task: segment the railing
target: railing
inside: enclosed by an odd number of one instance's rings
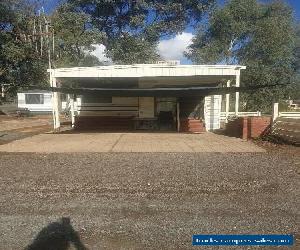
[[[288,118],[300,119],[300,112],[279,112],[279,116],[278,114],[279,117]]]
[[[238,115],[237,116],[239,117],[251,116],[255,117],[257,116],[261,116],[261,112],[259,111],[255,111],[257,112],[238,112]],[[223,120],[221,121],[226,120],[226,112],[221,112],[220,115],[220,119]],[[236,114],[234,113],[236,112],[229,112],[228,114],[229,118],[231,116],[236,116]]]

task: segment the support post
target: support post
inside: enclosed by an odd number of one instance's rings
[[[5,89],[3,84],[2,83],[1,90],[1,97],[4,98],[5,96]]]
[[[52,98],[53,116],[54,126],[54,130],[57,131],[60,129],[60,125],[59,110],[59,99],[58,92],[52,92]],[[50,80],[52,88],[53,87],[57,87],[56,78],[51,75],[53,74],[51,71],[50,76]]]
[[[180,105],[178,101],[177,102],[177,132],[180,132]]]
[[[236,92],[235,95],[236,95],[235,102],[235,115],[238,116],[239,108],[239,92]],[[238,72],[238,74],[236,76],[236,87],[240,87],[240,72]]]
[[[228,123],[228,120],[230,108],[230,95],[228,92],[226,95],[225,107],[225,111],[226,115],[225,122]],[[230,86],[231,80],[228,80],[227,83],[226,87],[229,88]]]
[[[70,95],[69,98],[70,96],[70,104],[71,116],[71,120],[72,128],[74,128],[75,123],[75,119],[74,104],[74,95]]]
[[[272,118],[273,122],[278,118],[279,114],[279,103],[274,103],[273,106]]]

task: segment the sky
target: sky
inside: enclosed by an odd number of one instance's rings
[[[172,38],[164,39],[160,40],[158,47],[158,51],[162,59],[169,60],[180,60],[181,64],[191,64],[191,61],[184,57],[184,52],[191,43],[194,35],[192,29],[187,29],[187,31],[177,35]],[[300,0],[285,0],[294,10],[295,19],[300,22]],[[63,0],[43,0],[43,6],[46,12],[50,12]],[[91,54],[95,55],[101,60],[107,60],[105,53],[105,46],[101,45],[95,45],[95,50]],[[225,0],[218,0],[221,5]],[[272,0],[262,0],[267,2]]]

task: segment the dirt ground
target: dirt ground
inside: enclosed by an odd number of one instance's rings
[[[22,139],[43,133],[50,133],[53,129],[52,115],[38,115],[26,117],[18,117],[14,116],[0,115],[0,145],[6,144],[13,141]],[[61,117],[64,127],[70,127],[68,119]]]
[[[21,249],[31,242],[41,228],[63,216],[69,216],[75,229],[80,233],[81,241],[90,249],[192,249],[191,238],[193,234],[295,234],[296,244],[291,249],[299,249],[299,197],[300,191],[299,158],[283,154],[265,153],[240,153],[236,154],[200,153],[100,153],[54,154],[19,153],[0,153],[0,249]],[[272,249],[270,246],[262,249]]]

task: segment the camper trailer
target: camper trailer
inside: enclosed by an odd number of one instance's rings
[[[27,110],[31,113],[51,113],[53,109],[52,108],[52,92],[50,91],[38,90],[28,90],[26,91],[21,91],[17,93],[18,109],[23,110]],[[64,95],[62,95],[61,106],[61,107],[63,111],[66,107],[66,103],[67,103],[66,99]]]

